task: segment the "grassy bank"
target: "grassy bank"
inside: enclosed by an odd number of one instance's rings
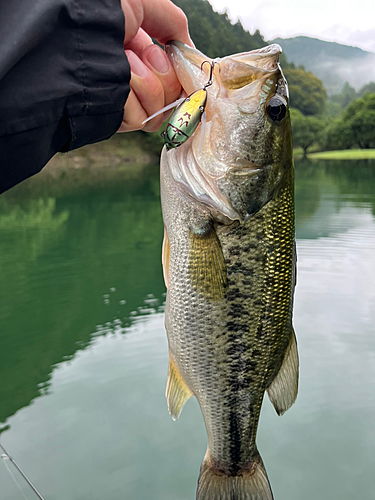
[[[375,149],[352,149],[348,150],[325,151],[308,153],[307,157],[310,159],[335,160],[354,160],[371,159],[375,159]],[[298,158],[303,156],[303,152],[301,148],[296,148],[294,151],[294,156]]]
[[[371,159],[375,159],[375,149],[351,149],[349,150],[326,151],[324,152],[316,152],[309,155],[308,154],[309,158],[316,159],[339,160],[350,160]]]

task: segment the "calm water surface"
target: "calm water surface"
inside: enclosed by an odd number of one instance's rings
[[[13,190],[0,198],[0,421],[10,427],[1,434],[1,441],[47,500],[193,500],[200,463],[206,448],[206,433],[196,400],[190,400],[177,423],[170,419],[164,397],[168,356],[163,321],[164,288],[160,263],[162,227],[157,169],[137,180],[121,180],[98,187],[62,189],[58,183],[36,190]],[[301,363],[300,393],[295,405],[280,419],[265,398],[257,441],[277,500],[372,500],[375,464],[375,162],[357,162],[296,163],[298,274],[294,323],[299,343]],[[2,459],[0,463],[0,500],[36,499],[16,474],[17,486]]]

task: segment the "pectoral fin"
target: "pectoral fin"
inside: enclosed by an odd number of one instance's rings
[[[219,300],[225,297],[227,282],[226,266],[220,242],[218,238],[215,230],[211,225],[207,225],[207,228],[200,233],[191,231],[190,236],[189,271],[191,281],[193,288],[207,299],[215,300]]]
[[[276,412],[280,415],[284,414],[293,404],[296,399],[298,391],[299,362],[298,357],[297,344],[294,330],[292,330],[291,338],[287,349],[285,353],[284,359],[280,369],[275,378],[267,390],[269,398],[275,408]]]
[[[177,420],[181,412],[183,407],[189,398],[193,395],[192,391],[188,388],[183,379],[175,362],[170,355],[169,359],[168,378],[167,382],[166,395],[169,412],[173,420]]]
[[[168,235],[165,226],[164,229],[164,237],[162,247],[162,263],[164,280],[166,288],[168,289],[169,285],[169,271],[170,251],[170,247]]]

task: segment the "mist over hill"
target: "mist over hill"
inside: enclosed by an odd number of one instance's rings
[[[346,81],[357,90],[370,81],[375,81],[375,53],[368,52],[356,47],[349,46],[333,42],[329,42],[304,36],[299,36],[291,38],[277,38],[271,42],[280,44],[289,63],[294,63],[296,66],[303,65],[307,71],[312,71],[323,83],[328,93],[329,94],[339,93]]]

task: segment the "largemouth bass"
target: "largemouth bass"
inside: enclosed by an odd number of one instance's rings
[[[272,500],[272,493],[264,466],[256,445],[256,434],[263,397],[266,390],[278,414],[282,414],[295,402],[298,385],[298,358],[296,341],[292,325],[293,294],[295,285],[294,180],[287,84],[278,63],[281,48],[276,44],[261,49],[215,60],[212,85],[207,91],[207,121],[204,127],[200,126],[193,137],[176,149],[163,150],[161,160],[161,195],[165,234],[163,246],[163,269],[167,289],[165,325],[168,337],[170,358],[166,396],[170,413],[175,420],[187,400],[194,394],[200,404],[208,436],[208,448],[201,467],[197,491],[197,500]],[[203,61],[210,60],[200,52],[177,42],[170,42],[166,50],[186,93],[190,94],[204,85],[208,75],[200,69]]]

